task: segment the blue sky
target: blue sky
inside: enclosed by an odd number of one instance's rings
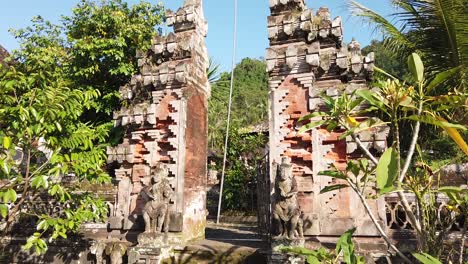
[[[40,15],[49,20],[57,22],[62,14],[69,15],[72,8],[79,0],[0,0],[0,4],[3,1],[0,19],[0,44],[9,50],[17,48],[18,44],[7,30],[11,28],[21,28],[29,25],[31,18],[36,15]],[[268,0],[239,0],[238,40],[236,62],[245,57],[258,58],[264,56],[265,50],[268,45],[266,20],[269,13]],[[231,65],[234,0],[204,0],[205,15],[209,24],[209,31],[207,40],[208,50],[212,58],[221,65],[223,70],[229,70]],[[333,17],[339,16],[343,18],[345,41],[349,42],[354,36],[362,45],[367,45],[372,39],[379,38],[367,24],[363,23],[357,18],[351,16],[347,4],[347,0],[307,0],[308,6],[314,9],[324,6],[329,7]],[[388,0],[359,0],[360,3],[384,15],[390,14],[393,10]],[[182,5],[183,0],[165,0],[161,2],[168,8],[175,10]],[[136,3],[140,0],[128,0],[129,3]],[[155,3],[160,1],[148,0]]]

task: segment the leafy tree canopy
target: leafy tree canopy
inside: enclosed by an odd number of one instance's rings
[[[268,75],[266,72],[266,65],[264,61],[255,59],[245,58],[236,67],[234,71],[234,80],[232,104],[232,115],[231,119],[235,127],[244,128],[262,123],[268,121]],[[212,94],[209,103],[209,122],[210,130],[209,134],[210,148],[217,153],[222,151],[224,143],[224,135],[222,131],[225,131],[227,115],[227,109],[229,98],[229,90],[231,74],[227,72],[223,72],[220,76],[219,80],[215,82],[212,88]]]
[[[148,2],[144,1],[132,6],[121,0],[107,0],[101,1],[81,0],[70,16],[64,16],[61,23],[53,24],[40,17],[35,17],[32,21],[32,26],[23,29],[10,31],[20,40],[21,49],[13,54],[16,59],[23,62],[27,62],[30,56],[34,55],[34,49],[38,47],[54,47],[61,50],[61,54],[50,54],[50,56],[60,57],[62,66],[71,83],[70,87],[83,91],[90,89],[98,89],[102,95],[91,101],[91,109],[85,112],[81,118],[85,122],[101,123],[111,121],[113,111],[118,109],[119,103],[118,88],[129,81],[132,75],[139,70],[135,56],[137,49],[146,49],[150,47],[152,37],[158,34],[157,26],[164,20],[164,11],[162,5],[153,5]]]
[[[63,183],[61,178],[74,175],[79,182],[84,180],[100,183],[109,182],[109,177],[103,169],[106,160],[105,149],[101,142],[105,140],[109,129],[104,125],[95,127],[79,122],[79,117],[99,95],[99,90],[82,91],[70,89],[70,82],[66,77],[64,70],[59,64],[63,59],[59,56],[66,51],[53,45],[50,47],[36,48],[27,53],[28,59],[9,68],[0,68],[0,196],[0,220],[4,226],[1,232],[8,233],[14,230],[14,225],[26,218],[32,218],[38,224],[35,229],[22,228],[22,231],[31,236],[28,240],[25,249],[35,248],[37,254],[47,251],[46,237],[50,242],[60,237],[67,238],[67,231],[77,231],[81,224],[88,221],[99,220],[107,214],[107,206],[93,194],[81,191],[79,195],[74,192],[74,186]],[[48,205],[49,201],[62,208],[61,212],[53,212]]]
[[[151,37],[157,34],[156,27],[164,18],[163,7],[145,2],[130,6],[120,0],[95,1],[83,0],[73,9],[72,15],[64,18],[60,24],[53,24],[40,17],[35,17],[30,27],[11,31],[20,40],[20,49],[13,52],[8,67],[0,65],[0,223],[3,234],[16,234],[14,227],[24,219],[32,220],[37,226],[21,228],[21,235],[30,235],[24,249],[34,249],[39,254],[46,251],[49,243],[59,238],[66,238],[68,233],[78,231],[82,223],[102,220],[107,214],[107,206],[96,194],[82,187],[86,182],[97,183],[108,183],[111,177],[104,171],[106,160],[105,150],[111,126],[111,114],[118,106],[117,88],[127,82],[133,73],[137,72],[136,50],[149,48]],[[50,209],[49,203],[55,204],[54,208],[61,208],[58,212]],[[74,180],[64,182],[65,178]]]

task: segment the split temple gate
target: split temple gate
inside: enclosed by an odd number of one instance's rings
[[[184,6],[176,12],[167,11],[167,23],[174,28],[174,32],[154,38],[151,49],[137,54],[140,71],[129,83],[120,89],[124,107],[114,115],[115,126],[124,127],[123,143],[108,150],[108,159],[114,181],[112,186],[92,188],[107,199],[111,211],[107,223],[90,223],[85,225],[82,233],[84,240],[68,241],[51,246],[46,256],[41,259],[16,251],[12,263],[108,263],[155,264],[169,256],[171,252],[205,236],[206,221],[208,106],[210,87],[207,76],[208,56],[205,41],[207,26],[203,13],[202,0],[186,0]],[[388,249],[355,193],[350,188],[319,194],[323,188],[340,182],[329,177],[317,175],[322,171],[330,169],[332,165],[344,170],[347,162],[364,156],[350,138],[340,139],[343,131],[337,130],[330,132],[321,127],[299,134],[300,118],[311,113],[325,110],[320,94],[335,97],[361,89],[369,89],[368,82],[371,78],[374,60],[374,54],[362,55],[360,44],[353,40],[349,45],[343,44],[343,30],[341,18],[332,19],[328,8],[321,8],[315,13],[306,7],[304,0],[268,0],[271,14],[268,18],[268,36],[270,43],[266,56],[270,95],[270,117],[269,168],[264,168],[270,175],[261,181],[268,194],[259,211],[262,226],[269,228],[277,209],[275,204],[279,185],[288,187],[293,192],[301,244],[310,247],[334,243],[339,236],[349,229],[356,227],[355,238],[357,250],[365,253],[386,254]],[[395,238],[395,229],[408,233],[408,224],[399,217],[399,201],[394,196],[369,201],[371,208],[391,237]],[[377,156],[387,148],[388,128],[383,127],[360,133],[359,138],[367,148]],[[270,262],[284,263],[281,255],[270,250]],[[273,237],[270,241],[272,246],[285,241]],[[13,251],[19,248],[19,244],[11,247]],[[454,228],[460,229],[461,225],[455,223]],[[441,201],[441,208],[448,202]]]

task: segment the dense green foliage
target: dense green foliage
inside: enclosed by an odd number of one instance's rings
[[[34,248],[37,254],[47,251],[48,243],[60,238],[66,238],[68,232],[77,232],[82,223],[100,221],[107,216],[107,206],[99,198],[96,192],[88,192],[83,186],[87,183],[100,184],[109,182],[111,177],[104,171],[106,160],[105,151],[109,137],[111,114],[118,106],[118,88],[127,82],[137,70],[136,50],[148,48],[152,37],[157,33],[155,26],[162,22],[164,14],[161,6],[144,2],[131,6],[119,0],[89,1],[83,0],[73,9],[72,15],[64,18],[61,24],[53,24],[40,17],[33,18],[31,27],[12,31],[20,43],[20,49],[13,52],[10,67],[0,68],[0,221],[4,234],[11,234],[17,224],[26,218],[34,220],[37,226],[33,229],[21,228],[30,236],[24,249]],[[62,210],[56,213],[47,206],[49,202]],[[73,178],[72,182],[62,181],[63,178]]]
[[[255,192],[257,167],[264,157],[264,147],[266,143],[266,137],[262,134],[248,133],[251,127],[266,122],[268,117],[268,77],[265,62],[245,57],[237,66],[234,71],[234,76],[232,107],[231,125],[228,146],[225,180],[223,195],[224,200],[223,209],[248,211],[253,209],[252,204]],[[209,147],[212,153],[217,157],[217,170],[222,171],[222,160],[227,121],[227,110],[229,98],[229,91],[231,74],[226,72],[221,74],[217,80],[213,82],[212,93],[209,103]],[[209,75],[215,76],[216,67],[212,66]]]
[[[63,67],[60,67],[65,50],[53,45],[49,47],[45,46],[22,50],[25,60],[9,68],[0,68],[0,199],[0,215],[4,226],[2,232],[9,232],[14,225],[24,217],[33,217],[37,222],[37,232],[32,231],[25,248],[35,247],[36,254],[47,251],[46,237],[51,242],[59,237],[66,238],[67,231],[77,231],[80,225],[85,222],[99,220],[107,215],[107,206],[92,193],[82,192],[79,195],[73,192],[74,187],[63,185],[60,178],[73,175],[80,181],[86,180],[98,183],[109,182],[109,176],[102,170],[106,159],[104,146],[95,146],[106,139],[108,128],[104,126],[93,127],[78,121],[79,117],[99,95],[98,90],[89,90],[85,92],[68,88],[70,84]],[[52,214],[48,205],[49,201],[59,205],[63,211]],[[40,202],[45,203],[43,207],[37,206]]]
[[[404,59],[400,58],[394,52],[387,50],[384,46],[384,42],[376,40],[372,40],[370,44],[362,49],[363,54],[368,54],[374,51],[375,55],[375,62],[376,66],[384,70],[392,75],[403,80],[408,73],[405,64]]]
[[[33,50],[37,47],[55,47],[61,49],[62,66],[70,81],[70,87],[84,91],[91,89],[98,89],[101,95],[91,101],[91,108],[82,115],[81,120],[94,123],[104,123],[112,120],[112,112],[118,109],[119,105],[118,88],[129,81],[132,75],[138,70],[136,56],[137,49],[145,50],[150,46],[152,37],[158,34],[156,26],[160,24],[165,16],[162,6],[143,1],[131,7],[123,0],[109,0],[101,1],[81,0],[79,4],[74,8],[71,16],[63,17],[61,24],[53,24],[38,16],[32,20],[32,26],[11,32],[20,40],[22,46],[21,51],[14,53],[15,59],[26,63],[28,59],[22,50]]]
[[[73,76],[75,86],[84,89],[91,87],[100,91],[102,96],[93,104],[92,111],[85,117],[86,121],[96,121],[100,122],[110,120],[113,111],[119,108],[118,88],[127,83],[132,75],[138,71],[136,57],[137,49],[145,50],[149,48],[153,37],[157,34],[155,27],[162,22],[163,14],[162,6],[149,4],[151,2],[143,2],[130,7],[126,2],[119,0],[109,0],[97,2],[87,0],[83,0],[73,11],[72,15],[64,18],[64,26],[71,51],[70,71]],[[93,119],[94,111],[100,114]]]
[[[356,229],[352,229],[345,232],[338,240],[335,250],[331,251],[323,247],[316,250],[310,250],[305,248],[299,247],[280,247],[279,250],[286,253],[297,255],[305,257],[306,264],[333,264],[337,263],[341,256],[343,260],[339,263],[354,264],[364,264],[365,260],[363,256],[357,256],[355,250],[355,246],[352,240],[352,237]]]
[[[244,58],[236,67],[234,71],[234,80],[232,104],[232,113],[231,120],[235,127],[241,128],[245,128],[263,123],[268,120],[268,77],[265,62],[256,59]],[[229,98],[229,90],[231,74],[226,72],[221,74],[219,79],[212,85],[212,94],[209,103],[209,146],[212,151],[221,154],[224,147],[224,133],[226,125],[227,113],[227,109]]]
[[[261,164],[264,160],[264,150],[267,138],[263,135],[251,134],[245,134],[239,133],[239,129],[232,128],[230,134],[227,156],[227,162],[224,186],[223,195],[224,200],[223,209],[227,210],[255,211],[256,206],[256,198],[257,166]],[[217,170],[221,171],[222,162],[218,162]]]
[[[433,79],[439,72],[458,69],[458,74],[451,77],[443,84],[430,90],[427,95],[439,96],[450,93],[461,95],[466,95],[466,59],[468,55],[467,30],[468,23],[466,13],[466,6],[459,0],[452,1],[442,0],[431,1],[407,0],[394,2],[400,9],[393,15],[398,22],[393,23],[376,13],[354,2],[355,14],[365,18],[384,33],[384,38],[383,42],[375,41],[363,49],[365,53],[372,51],[376,53],[376,66],[382,69],[401,80],[409,80],[411,76],[406,69],[406,61],[405,60],[411,52],[416,51],[421,55],[425,62],[426,76]],[[454,143],[446,132],[438,129],[430,124],[423,124],[420,144],[426,160],[437,169],[451,163],[459,163],[468,161],[466,157]],[[445,109],[440,108],[440,115],[455,122],[464,124],[468,123],[468,117],[466,109],[467,104],[462,104],[459,108]],[[412,130],[412,124],[406,120],[401,120],[401,142],[403,147],[408,147],[410,143],[410,138],[405,136],[405,131]],[[466,139],[468,134],[465,130],[462,134]]]

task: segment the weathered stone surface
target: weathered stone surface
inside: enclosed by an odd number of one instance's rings
[[[122,216],[116,217],[118,216],[113,216],[108,219],[109,227],[109,229],[116,229],[118,230],[123,229],[124,217]]]
[[[6,66],[6,62],[4,62],[4,61],[9,55],[8,51],[5,48],[0,45],[0,64],[4,65],[5,66]]]

